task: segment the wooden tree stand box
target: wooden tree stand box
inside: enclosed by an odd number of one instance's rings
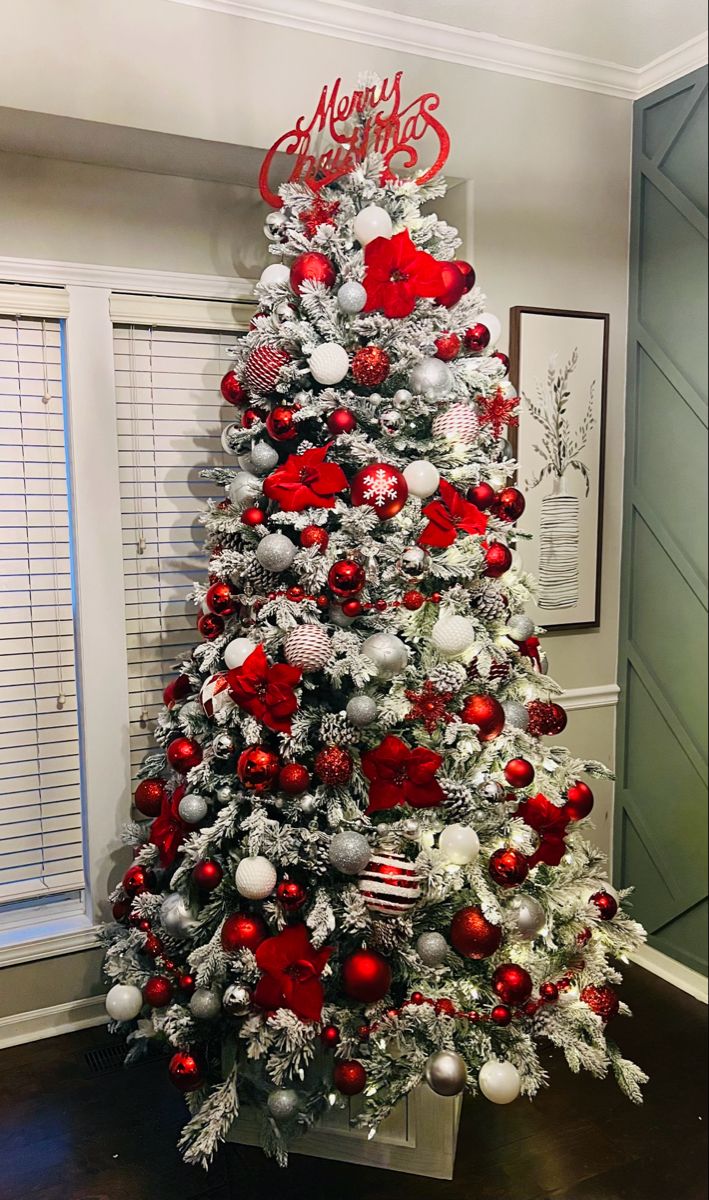
[[[451,1180],[453,1176],[462,1097],[442,1098],[423,1085],[398,1106],[381,1126],[373,1139],[369,1139],[366,1131],[350,1127],[350,1118],[357,1114],[357,1100],[352,1100],[348,1108],[334,1110],[323,1119],[318,1129],[293,1142],[291,1152],[336,1161],[374,1167],[438,1179]],[[248,1145],[259,1145],[258,1119],[252,1111],[244,1109],[228,1136],[228,1141]]]

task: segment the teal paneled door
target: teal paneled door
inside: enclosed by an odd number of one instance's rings
[[[635,106],[627,442],[620,655],[619,765],[615,831],[615,878],[623,886],[635,884],[635,914],[647,927],[651,946],[688,966],[707,973],[707,447],[707,72],[705,68],[645,98]]]

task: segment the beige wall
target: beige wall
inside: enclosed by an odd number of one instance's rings
[[[350,84],[364,68],[386,74],[405,67],[408,93],[438,89],[454,143],[449,172],[474,184],[474,261],[492,309],[503,318],[517,304],[601,310],[612,314],[601,629],[547,639],[552,671],[566,689],[612,684],[616,678],[627,295],[628,202],[631,106],[622,100],[320,37],[158,0],[64,0],[60,6],[52,0],[0,0],[0,105],[247,146],[267,146],[303,111],[312,110],[319,84],[342,74]],[[263,259],[260,200],[255,192],[223,184],[13,155],[0,155],[0,253],[204,273],[254,275]],[[97,956],[79,956],[11,969],[9,1011],[20,1011],[34,995],[33,1007],[60,1002],[75,988],[86,994],[97,986]],[[572,711],[566,742],[576,753],[613,760],[614,710],[601,708]],[[597,839],[607,848],[610,835],[611,788],[599,788]]]

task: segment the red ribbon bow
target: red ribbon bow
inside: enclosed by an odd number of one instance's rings
[[[153,821],[150,828],[149,842],[158,848],[161,866],[167,868],[173,865],[176,860],[179,849],[191,828],[179,816],[179,804],[186,793],[185,786],[178,786],[172,795],[166,795],[163,799],[160,813]]]

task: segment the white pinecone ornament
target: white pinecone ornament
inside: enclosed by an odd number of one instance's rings
[[[236,705],[230,693],[228,679],[225,674],[214,674],[206,679],[200,691],[200,701],[205,714],[210,718],[217,718],[225,715]]]
[[[306,675],[320,670],[330,662],[333,653],[331,640],[327,632],[320,624],[303,624],[290,631],[284,642],[284,653],[286,660],[290,665],[298,668]]]
[[[245,378],[248,387],[251,391],[265,393],[274,389],[278,381],[281,369],[290,361],[290,356],[283,350],[275,346],[262,345],[253,348],[248,355],[245,367]]]
[[[408,912],[415,906],[421,895],[421,881],[415,865],[400,854],[383,852],[373,856],[359,878],[358,887],[368,911],[385,916],[399,916]]]
[[[453,441],[458,441],[464,444],[472,444],[478,440],[480,429],[479,420],[475,406],[467,403],[456,403],[438,414],[433,422],[432,429],[433,437]]]

